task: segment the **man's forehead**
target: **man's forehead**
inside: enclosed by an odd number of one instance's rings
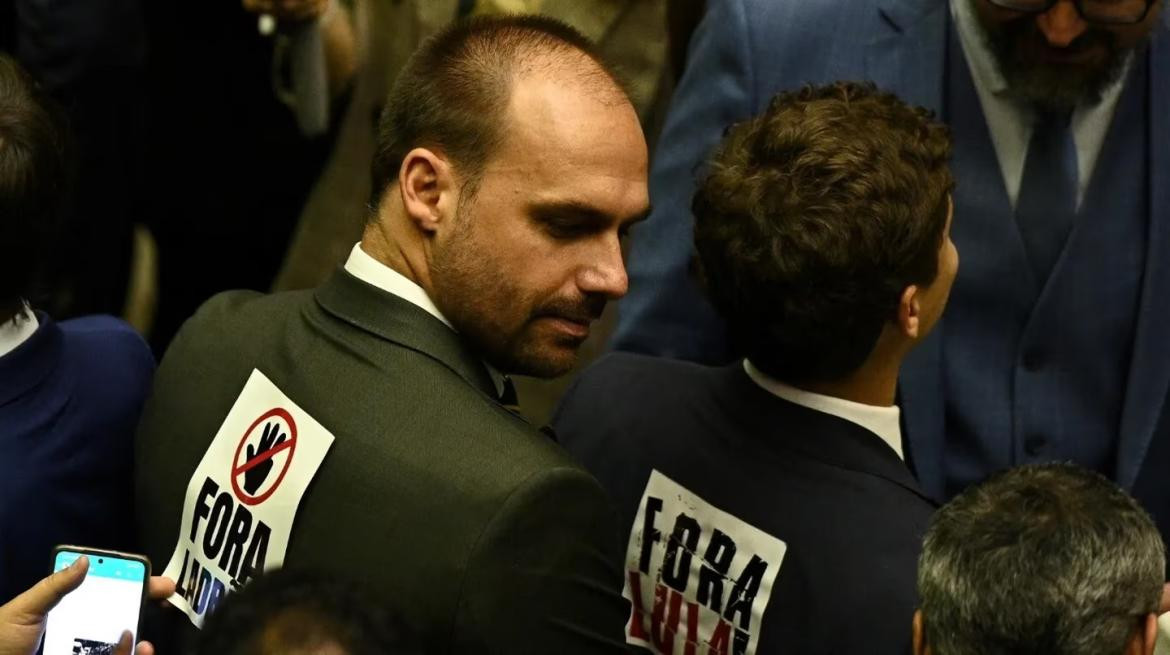
[[[589,166],[599,170],[613,169],[617,175],[626,176],[616,170],[626,167],[618,159],[645,157],[645,142],[636,113],[623,94],[617,103],[612,98],[604,100],[580,83],[541,77],[531,77],[517,81],[505,114],[500,144],[485,163],[485,171],[507,172],[511,170],[522,171],[526,174],[556,175],[559,170],[572,166]],[[622,93],[616,88],[609,93]]]
[[[504,129],[513,137],[546,139],[556,136],[564,137],[586,130],[604,130],[607,124],[636,115],[631,102],[622,90],[604,71],[591,61],[554,69],[541,69],[518,75],[514,78],[506,109],[503,113]]]

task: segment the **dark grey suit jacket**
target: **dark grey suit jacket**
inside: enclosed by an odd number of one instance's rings
[[[368,581],[423,641],[428,653],[619,653],[628,604],[620,595],[621,546],[616,516],[598,483],[549,438],[499,405],[484,364],[442,323],[419,308],[340,271],[318,290],[264,296],[251,292],[231,292],[213,298],[185,325],[164,359],[136,441],[138,515],[146,552],[161,567],[175,548],[187,482],[254,367],[334,435],[335,440],[303,500],[291,534],[285,565],[323,570]]]

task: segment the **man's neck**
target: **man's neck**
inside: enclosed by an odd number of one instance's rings
[[[876,361],[862,366],[845,378],[829,382],[789,383],[796,387],[811,392],[873,406],[889,407],[895,404],[897,382],[900,362],[892,362],[879,366]]]
[[[369,225],[363,234],[360,244],[361,249],[367,254],[374,259],[398,273],[429,292],[425,277],[417,267],[411,264],[411,259],[406,251],[398,245],[398,240],[393,238],[383,230],[381,225]]]

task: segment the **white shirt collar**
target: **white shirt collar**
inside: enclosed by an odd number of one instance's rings
[[[13,319],[0,324],[0,357],[13,351],[34,335],[39,326],[35,313],[25,303],[24,310]]]
[[[419,307],[439,320],[454,331],[453,326],[429,297],[423,288],[408,278],[372,257],[363,250],[359,241],[352,249],[349,257],[344,266],[345,270],[362,281],[401,298]]]
[[[405,276],[367,254],[362,248],[360,242],[355,244],[344,266],[345,270],[360,280],[405,300],[429,313],[454,331],[454,327],[433,302],[423,288]],[[504,375],[489,364],[484,362],[497,391],[497,395],[502,395],[505,387]]]
[[[778,397],[792,403],[820,412],[836,416],[856,424],[875,434],[892,449],[900,459],[904,460],[900,422],[900,408],[895,405],[886,407],[870,405],[799,389],[775,379],[761,371],[745,359],[743,365],[746,374],[761,388]]]

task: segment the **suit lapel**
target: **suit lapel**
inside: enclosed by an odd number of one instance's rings
[[[887,30],[867,44],[867,75],[879,86],[895,93],[905,100],[941,113],[944,99],[949,7],[945,0],[880,0],[879,11]],[[911,353],[903,366],[899,390],[903,411],[903,424],[907,461],[915,471],[923,489],[937,499],[943,496],[942,448],[944,441],[944,405],[939,390],[942,382],[941,357],[941,330],[937,329]]]
[[[1132,488],[1163,409],[1170,381],[1170,348],[1166,343],[1167,327],[1170,323],[1170,261],[1167,245],[1170,241],[1170,120],[1170,75],[1170,29],[1163,23],[1156,31],[1150,47],[1148,132],[1149,138],[1150,204],[1147,261],[1128,384],[1121,422],[1116,479],[1124,488]]]
[[[316,290],[315,297],[319,306],[330,315],[385,340],[390,341],[442,363],[471,385],[494,399],[496,394],[494,385],[483,361],[465,345],[456,333],[430,314],[409,302],[364,282],[343,270],[338,270],[325,284]]]

